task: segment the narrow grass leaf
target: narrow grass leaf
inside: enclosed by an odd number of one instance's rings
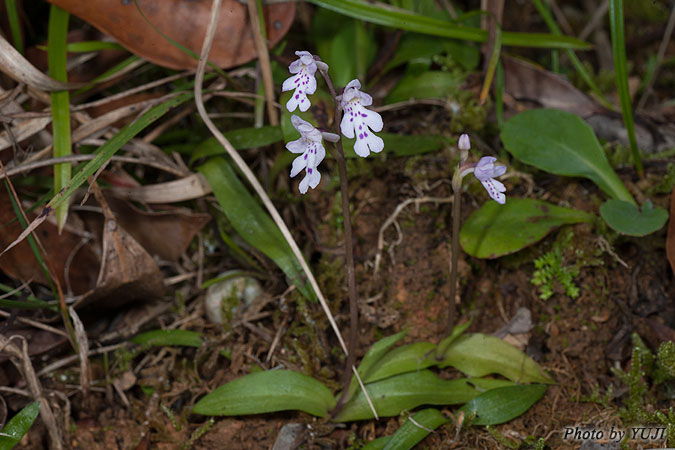
[[[131,342],[139,345],[158,346],[176,346],[199,347],[202,345],[202,334],[194,331],[175,329],[169,329],[165,330],[161,329],[159,330],[152,330],[137,335],[131,339]]]
[[[478,333],[462,336],[453,342],[445,353],[445,358],[438,366],[443,367],[453,366],[465,374],[474,377],[480,377],[490,374],[499,374],[515,382],[524,383],[554,383],[553,379],[540,368],[530,357],[513,346],[498,338],[483,334]]]
[[[36,401],[26,406],[13,417],[5,426],[1,431],[2,435],[0,435],[0,450],[10,450],[19,443],[19,442],[28,431],[34,422],[38,415],[40,410],[40,402]]]
[[[631,98],[628,81],[628,73],[626,59],[626,51],[624,31],[623,0],[609,0],[609,15],[615,74],[616,82],[620,100],[624,124],[626,128],[632,152],[634,165],[640,176],[643,176],[643,168],[636,138]]]
[[[497,387],[512,385],[511,381],[497,380],[481,380],[479,387],[472,379],[464,379],[444,380],[427,370],[417,372],[407,373],[364,385],[379,416],[386,417],[396,416],[405,410],[409,410],[423,404],[436,405],[445,405],[462,404],[475,397],[485,390]],[[359,391],[357,395],[346,404],[335,420],[341,422],[372,419],[373,414],[363,392]]]
[[[505,123],[501,133],[501,138],[507,150],[520,161],[557,175],[585,177],[593,181],[610,197],[635,203],[631,195],[611,167],[600,144],[591,127],[578,116],[572,113],[551,109],[537,109],[523,112],[511,118]]]
[[[58,81],[67,83],[67,53],[66,49],[69,17],[69,13],[55,5],[51,5],[48,29],[48,63],[50,76]],[[53,134],[53,157],[68,157],[72,153],[71,144],[70,113],[70,99],[69,92],[65,90],[51,93],[51,103]],[[72,163],[60,163],[54,165],[54,191],[59,192],[70,182],[72,171]],[[67,219],[69,204],[67,197],[65,202],[55,208],[58,230],[61,231]]]
[[[7,17],[9,24],[14,45],[17,51],[22,54],[24,53],[24,46],[21,27],[20,19],[16,2],[16,0],[5,0],[5,6]]]
[[[434,430],[440,426],[450,422],[438,409],[429,408],[417,412],[402,425],[391,437],[391,438],[385,446],[383,450],[409,450],[431,433],[429,430]]]
[[[634,236],[644,236],[660,230],[665,224],[668,219],[668,212],[662,208],[654,208],[651,202],[647,202],[643,205],[641,211],[636,205],[623,201],[614,199],[610,199],[600,207],[600,212],[601,216],[612,229],[624,234]]]
[[[495,425],[507,422],[519,416],[529,409],[533,404],[543,396],[546,391],[547,386],[543,384],[532,384],[526,385],[506,386],[488,391],[476,397],[459,409],[464,412],[466,417],[473,416],[474,418],[471,423],[475,425]]]
[[[205,415],[228,416],[254,414],[291,410],[303,411],[318,417],[325,417],[335,405],[335,401],[329,389],[320,382],[306,375],[297,372],[286,370],[272,370],[261,372],[253,373],[237,379],[219,387],[199,400],[193,408],[193,413]]]
[[[295,284],[307,299],[315,299],[315,294],[306,282],[299,263],[295,258],[288,244],[275,224],[239,179],[228,162],[223,157],[215,157],[203,164],[198,169],[206,178],[212,188],[217,200],[231,224],[246,242],[266,255],[278,265],[290,280],[290,284]]]
[[[357,0],[308,0],[312,3],[350,17],[377,24],[430,35],[473,41],[482,43],[487,41],[487,32],[478,28],[466,27],[451,21],[428,17],[381,3],[374,3]],[[503,32],[502,45],[513,46],[548,48],[568,48],[587,49],[591,48],[590,44],[571,37],[532,33]]]
[[[501,205],[493,201],[487,201],[481,208],[477,210],[463,223],[460,233],[460,244],[467,253],[475,257],[492,259],[516,252],[526,247],[537,243],[553,230],[562,225],[593,221],[596,216],[574,209],[559,207],[549,203],[532,199],[508,198],[505,204]]]

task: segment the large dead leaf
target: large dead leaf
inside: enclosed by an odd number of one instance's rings
[[[106,0],[89,1],[69,0],[49,0],[115,38],[119,43],[138,55],[159,65],[175,69],[195,69],[198,61],[186,54],[163,37],[143,18],[134,1]],[[160,32],[197,54],[200,52],[212,5],[211,0],[136,0],[144,15]],[[219,66],[225,68],[239,65],[256,58],[256,52],[249,23],[247,5],[236,0],[224,0],[220,14],[218,28],[210,55],[210,60]],[[263,7],[268,45],[273,46],[285,35],[292,23],[295,11],[295,4],[291,2],[270,5]]]
[[[503,60],[505,75],[505,90],[508,95],[528,107],[534,107],[553,108],[574,113],[584,118],[605,110],[561,76],[548,71],[541,67],[523,60],[503,55]]]
[[[35,232],[46,252],[45,259],[51,269],[64,287],[70,286],[75,294],[80,294],[94,288],[98,271],[99,261],[95,251],[84,240],[85,232],[75,224],[73,219],[59,236],[56,224],[47,220]],[[0,269],[10,277],[24,281],[34,281],[44,284],[48,283],[27,241],[23,240],[0,257]],[[10,199],[5,189],[0,189],[0,245],[3,249],[12,243],[23,230],[14,213]]]
[[[75,305],[79,307],[96,302],[98,306],[109,308],[118,307],[135,300],[141,299],[146,300],[160,298],[164,292],[163,278],[156,263],[148,253],[128,232],[124,230],[116,220],[108,219],[104,222],[103,233],[103,251],[101,267],[95,290],[88,293]]]
[[[124,200],[111,197],[106,197],[107,201],[115,215],[118,223],[152,255],[156,255],[165,260],[176,261],[184,253],[195,236],[204,225],[209,222],[210,218],[208,214],[194,213],[185,208],[172,208],[157,212],[142,211]],[[88,215],[86,219],[92,229],[95,223],[101,224],[103,218],[98,215]]]

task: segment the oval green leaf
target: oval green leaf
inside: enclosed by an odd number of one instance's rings
[[[160,346],[177,346],[200,347],[202,343],[201,337],[201,333],[187,330],[171,329],[166,330],[152,330],[140,334],[131,339],[131,342],[139,345]]]
[[[476,416],[471,423],[475,425],[494,425],[507,422],[517,417],[526,411],[538,400],[542,397],[546,390],[547,386],[542,384],[533,384],[529,385],[520,385],[503,387],[491,390],[480,395],[471,400],[460,409],[467,416]]]
[[[634,204],[615,199],[611,199],[600,206],[600,213],[602,217],[609,226],[615,230],[621,233],[633,236],[645,236],[661,229],[665,224],[668,219],[668,212],[662,208],[654,208],[651,202],[647,201],[640,211]]]
[[[444,380],[439,378],[430,371],[423,370],[418,372],[402,374],[372,383],[366,384],[366,389],[380,417],[398,416],[402,411],[411,409],[424,404],[439,405],[463,404],[478,395],[485,390],[514,384],[504,380],[480,380],[480,386],[471,379],[464,379]],[[357,395],[346,404],[335,420],[341,422],[370,419],[374,417],[363,391],[359,391]]]
[[[553,379],[549,376],[527,355],[508,343],[496,337],[477,333],[462,336],[453,342],[446,351],[444,360],[438,365],[442,367],[453,366],[465,374],[474,377],[480,377],[490,374],[497,373],[515,382],[528,383],[534,382],[541,383],[554,383]]]
[[[303,411],[318,417],[325,417],[330,409],[334,407],[336,402],[330,390],[320,382],[306,375],[297,372],[286,370],[272,370],[261,372],[253,373],[237,379],[219,387],[199,400],[193,409],[194,413],[205,415],[224,415],[228,416],[254,414],[290,410]]]
[[[10,450],[16,445],[17,445],[30,428],[39,414],[40,406],[40,402],[33,402],[25,407],[14,416],[5,426],[2,430],[3,435],[0,435],[0,450]]]
[[[634,203],[633,198],[611,167],[591,127],[578,116],[572,113],[551,109],[538,109],[523,112],[509,119],[504,125],[501,135],[505,148],[515,157],[521,161],[551,173],[559,175],[584,177],[593,181],[606,193],[611,197]]]
[[[492,259],[516,252],[539,241],[554,229],[562,225],[584,222],[592,222],[594,216],[579,210],[559,207],[549,203],[532,199],[508,198],[505,204],[501,205],[493,201],[489,201],[471,215],[463,224],[460,234],[460,242],[463,249],[472,256],[480,258],[488,258]]]
[[[372,368],[367,375],[367,377],[362,379],[364,383],[369,383],[404,373],[422,370],[434,365],[438,362],[435,358],[435,351],[436,345],[428,342],[418,342],[395,348],[386,353]]]

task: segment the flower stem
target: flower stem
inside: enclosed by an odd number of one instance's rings
[[[351,216],[349,205],[349,193],[347,169],[341,139],[335,145],[336,151],[334,156],[337,162],[342,201],[345,257],[345,269],[348,286],[349,301],[350,331],[345,369],[342,382],[343,386],[342,393],[332,414],[336,415],[341,409],[347,397],[351,378],[352,368],[355,362],[358,332],[358,299],[356,287],[354,258],[353,253],[353,240]],[[324,79],[335,102],[336,106],[334,120],[336,132],[340,134],[339,126],[342,116],[342,110],[335,90],[329,75],[325,71],[319,70]]]

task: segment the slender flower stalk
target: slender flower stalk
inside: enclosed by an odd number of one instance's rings
[[[506,199],[504,193],[506,189],[504,185],[494,178],[503,175],[506,171],[506,167],[501,165],[495,165],[496,157],[482,157],[478,163],[467,163],[470,146],[470,142],[468,134],[462,134],[458,141],[458,148],[460,152],[460,161],[455,171],[452,179],[453,197],[453,207],[452,214],[453,218],[450,271],[450,297],[447,316],[447,332],[449,337],[452,333],[455,323],[455,314],[456,310],[455,301],[457,293],[458,276],[457,278],[458,257],[460,252],[459,243],[459,237],[461,221],[461,190],[463,177],[473,172],[476,177],[484,186],[491,198],[501,204],[505,203]],[[447,345],[437,350],[437,359],[442,360],[451,342],[450,340]]]

